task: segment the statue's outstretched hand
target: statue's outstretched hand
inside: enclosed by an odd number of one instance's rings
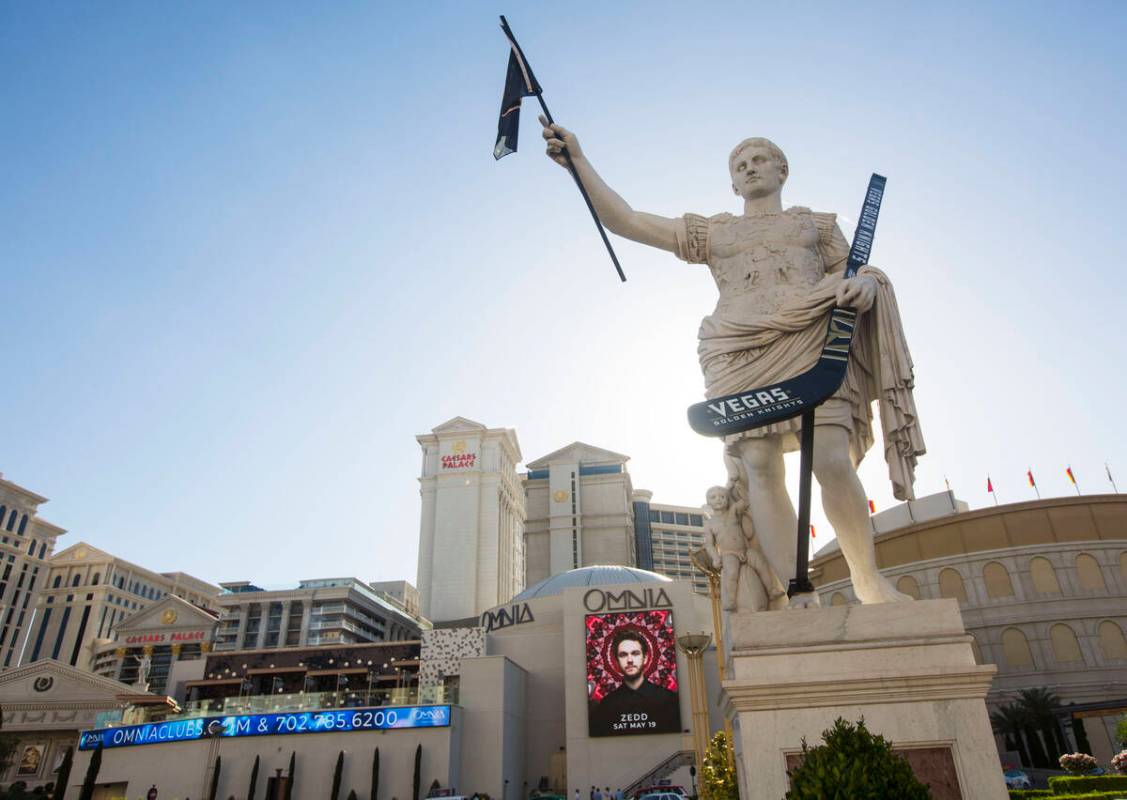
[[[871,308],[876,296],[877,287],[875,279],[867,275],[860,275],[843,280],[837,290],[836,297],[836,302],[839,307],[854,308],[860,313],[867,311]]]
[[[576,136],[571,132],[554,123],[549,123],[544,115],[540,115],[539,120],[543,127],[542,134],[546,142],[546,149],[548,157],[561,166],[567,168],[567,163],[563,153],[565,147],[573,160],[581,158],[583,154]]]

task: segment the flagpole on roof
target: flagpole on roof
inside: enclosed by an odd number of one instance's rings
[[[568,150],[564,147],[561,151],[567,163],[570,172],[590,212],[607,251],[622,282],[626,282],[626,278],[607,235],[584,185],[578,174]],[[544,100],[541,87],[535,79],[532,69],[506,20],[504,15],[500,15],[501,26],[529,79],[530,93],[535,95],[542,109],[544,115],[550,124],[554,124],[554,119]]]
[[[1112,486],[1115,493],[1118,493],[1118,489],[1115,482],[1109,467],[1105,461],[1105,469],[1108,479]]]

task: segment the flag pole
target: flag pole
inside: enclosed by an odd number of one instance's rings
[[[1105,461],[1105,470],[1108,478],[1113,488],[1113,491],[1118,494],[1118,489],[1115,482],[1109,467]]]
[[[562,151],[568,167],[589,210],[612,262],[622,282],[626,282],[626,278],[604,228],[585,187],[577,172],[569,152],[565,146]],[[535,95],[549,124],[555,124],[553,117],[544,100],[541,87],[535,79],[532,69],[520,46],[510,28],[504,15],[500,15],[501,26],[533,80],[533,84],[537,89]]]

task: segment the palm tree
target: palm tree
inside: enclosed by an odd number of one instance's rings
[[[91,800],[96,787],[97,777],[101,767],[103,749],[100,745],[95,750],[90,760],[83,784],[80,791],[79,800]]]
[[[1018,706],[1028,714],[1031,727],[1039,730],[1043,733],[1050,760],[1055,763],[1061,754],[1070,751],[1061,729],[1055,709],[1060,706],[1059,698],[1050,690],[1043,688],[1019,690]]]
[[[1007,749],[1018,751],[1022,767],[1032,766],[1025,744],[1023,733],[1026,724],[1023,712],[1013,704],[1006,704],[990,714],[990,719],[995,732],[1004,737]]]
[[[260,763],[260,757],[256,755],[251,773],[247,797],[250,800],[255,800],[256,788]]]

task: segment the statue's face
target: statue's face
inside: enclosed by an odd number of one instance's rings
[[[728,496],[726,491],[721,487],[714,487],[707,492],[706,497],[706,501],[711,508],[716,511],[722,511],[728,506]]]
[[[757,145],[749,145],[739,152],[731,164],[731,175],[734,189],[737,194],[747,199],[768,196],[779,192],[787,176],[787,168],[775,158],[767,148]]]

